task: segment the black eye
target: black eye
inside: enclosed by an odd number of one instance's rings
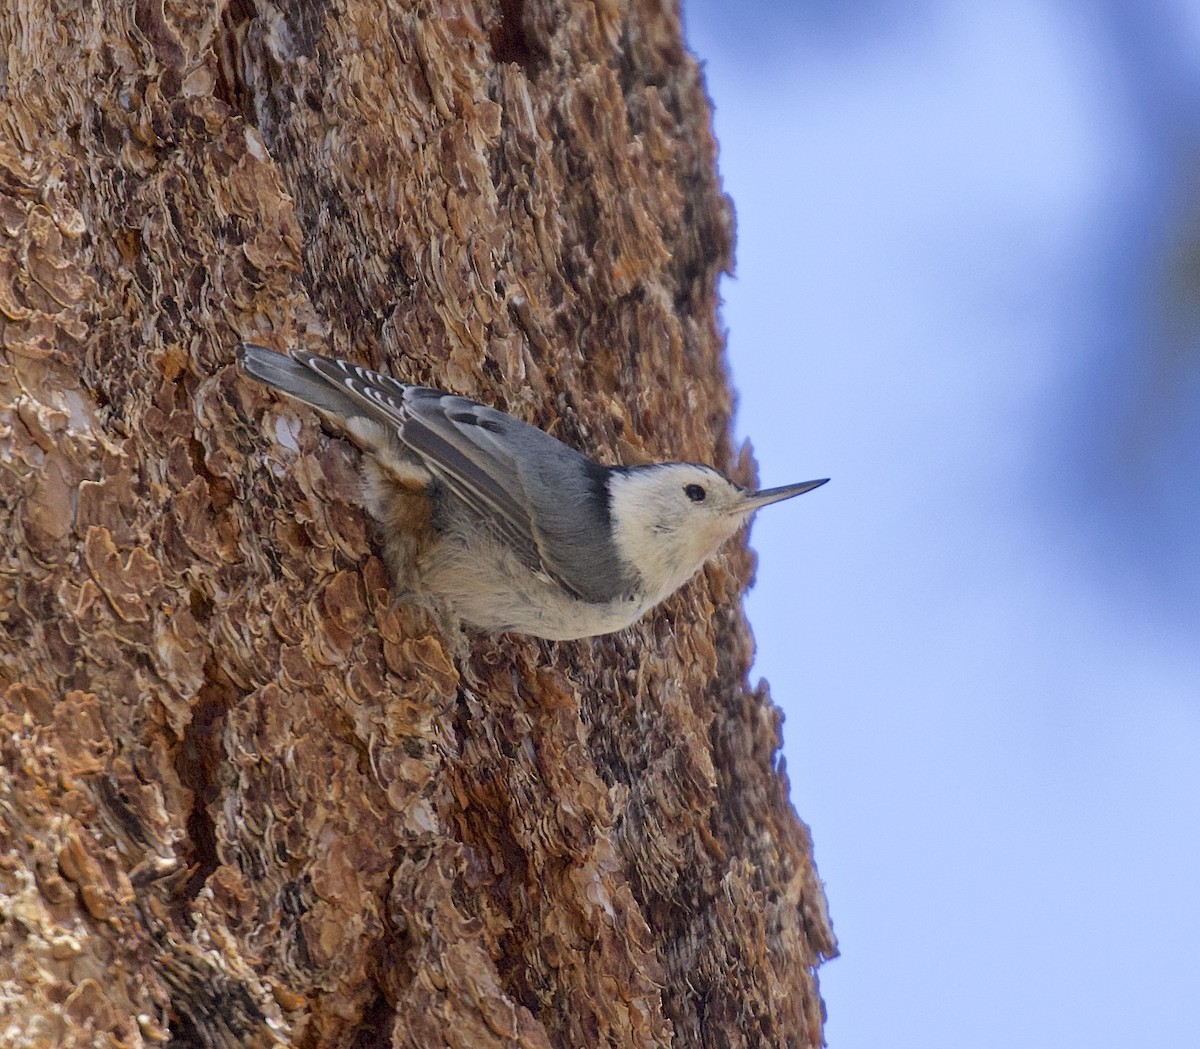
[[[705,488],[698,484],[689,484],[684,487],[684,492],[690,500],[697,503],[705,500],[707,494]]]

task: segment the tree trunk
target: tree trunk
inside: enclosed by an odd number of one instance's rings
[[[473,639],[469,668],[424,614],[394,601],[356,485],[357,451],[309,412],[240,377],[231,362],[238,340],[309,347],[495,404],[610,462],[674,457],[722,465],[746,482],[753,467],[729,445],[730,395],[716,322],[716,278],[730,263],[732,217],[717,180],[709,107],[674,6],[647,0],[456,0],[190,4],[172,0],[29,7],[19,0],[0,13],[6,69],[0,124],[0,1041],[7,1046],[655,1046],[811,1046],[823,1041],[815,968],[835,950],[806,830],[793,812],[777,757],[781,720],[764,687],[747,687],[751,642],[738,604],[754,562],[736,543],[637,627],[594,641],[552,644],[518,636]]]

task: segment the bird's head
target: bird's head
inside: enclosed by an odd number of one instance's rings
[[[828,479],[804,482],[756,492],[741,488],[710,467],[688,463],[666,463],[614,471],[609,482],[613,534],[620,557],[637,570],[656,603],[684,583],[759,508],[815,489]]]

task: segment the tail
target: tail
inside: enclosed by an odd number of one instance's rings
[[[363,414],[363,405],[339,386],[332,383],[291,355],[280,353],[252,343],[241,343],[237,352],[238,362],[246,374],[261,382],[333,416],[346,420]]]

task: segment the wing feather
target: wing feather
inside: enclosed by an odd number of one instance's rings
[[[545,575],[586,600],[603,599],[610,582],[579,581],[554,551],[554,537],[543,535],[529,509],[525,464],[517,459],[516,448],[528,455],[531,443],[556,457],[576,456],[593,466],[587,459],[549,435],[495,409],[461,397],[423,387],[408,385],[351,363],[293,350],[291,356],[329,383],[342,389],[370,418],[394,434],[402,448],[417,459],[489,532],[515,553],[530,571]]]

